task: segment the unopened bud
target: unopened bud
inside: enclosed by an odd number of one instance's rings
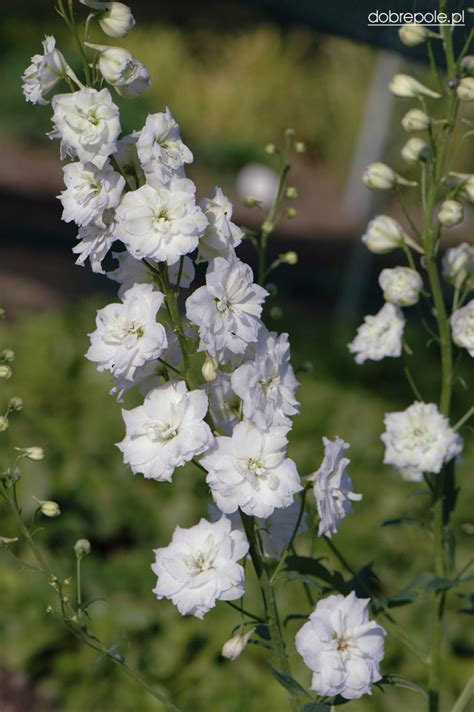
[[[135,25],[135,21],[129,7],[121,2],[107,2],[96,0],[80,0],[81,3],[92,9],[102,11],[98,17],[99,23],[104,33],[111,37],[117,38],[125,36]]]
[[[456,90],[458,98],[462,101],[474,101],[474,77],[469,76],[461,79],[458,85]]]
[[[389,84],[390,91],[396,96],[403,98],[414,98],[420,95],[429,96],[433,98],[440,98],[440,94],[431,90],[411,76],[404,74],[396,74]]]
[[[467,174],[451,172],[446,182],[452,185],[460,186],[460,191],[459,195],[463,198],[467,199],[469,202],[474,203],[474,174]]]
[[[0,378],[7,379],[8,379],[12,376],[12,371],[11,367],[6,364],[0,364]]]
[[[296,152],[301,154],[306,152],[306,145],[304,142],[300,141],[299,141],[295,143],[295,150]]]
[[[23,400],[19,397],[14,397],[10,399],[8,406],[8,410],[11,412],[18,412],[22,410],[23,406]]]
[[[252,208],[261,206],[261,201],[256,198],[251,196],[246,196],[248,197],[245,197],[243,202],[244,202],[245,207]]]
[[[285,131],[285,135],[288,139],[292,139],[295,135],[295,130],[292,128],[287,128]]]
[[[46,613],[49,615],[51,615],[53,613],[53,609],[51,605],[48,605],[46,609]]]
[[[288,252],[280,254],[278,260],[279,258],[280,263],[291,265],[296,265],[298,261],[298,256],[296,252],[294,251],[288,251]]]
[[[84,538],[77,540],[74,546],[74,550],[76,554],[76,556],[81,557],[90,554],[91,546],[89,540]]]
[[[5,310],[2,308],[0,308],[0,320],[4,319],[5,317]]]
[[[419,109],[411,109],[406,113],[401,122],[403,129],[408,132],[415,132],[427,130],[431,123],[430,117],[423,111]]]
[[[451,227],[463,222],[464,210],[462,203],[455,200],[447,200],[442,203],[438,216],[439,222],[445,227]]]
[[[271,143],[270,143],[266,145],[264,150],[268,155],[272,155],[275,154],[276,150],[276,148],[275,144]]]
[[[209,354],[207,354],[204,363],[202,367],[202,376],[206,382],[211,382],[215,381],[218,377],[219,373],[219,364],[217,359]]]
[[[0,415],[0,432],[3,432],[7,430],[9,426],[9,421],[7,417],[2,415]]]
[[[267,221],[266,219],[262,225],[262,232],[269,233],[271,233],[274,229],[275,226],[274,225],[271,221]]]
[[[423,43],[427,40],[429,34],[427,28],[422,25],[414,24],[406,24],[400,27],[398,32],[400,40],[405,46],[413,47]]]
[[[463,74],[467,76],[474,76],[474,55],[466,55],[462,60],[460,64]]]
[[[462,243],[455,247],[448,249],[443,257],[442,264],[443,276],[445,280],[460,290],[464,286],[470,286],[474,285],[474,246],[467,243]]]
[[[42,514],[50,518],[58,517],[61,513],[60,508],[57,502],[49,500],[45,501],[39,500],[35,497],[32,498],[39,503],[39,508]]]
[[[415,186],[416,182],[408,181],[397,174],[392,168],[385,164],[380,162],[376,162],[369,165],[366,169],[362,177],[362,179],[366,186],[372,190],[389,190],[394,188],[396,184],[401,185]]]
[[[270,317],[275,320],[279,319],[283,316],[283,312],[282,308],[278,306],[275,306],[271,308],[270,313]]]
[[[272,297],[276,297],[278,293],[278,289],[276,284],[271,282],[266,284],[265,283],[265,288],[268,292],[271,298]]]
[[[297,189],[293,186],[289,186],[286,190],[286,197],[290,199],[295,199],[298,197],[298,193]]]
[[[242,632],[234,636],[225,643],[221,652],[222,657],[232,661],[239,657],[245,648],[249,639],[255,631],[255,628],[252,628],[245,633]]]
[[[285,213],[285,217],[288,219],[293,219],[297,216],[297,212],[295,208],[291,207],[290,207],[286,209]]]
[[[402,246],[406,238],[406,234],[401,226],[397,221],[390,217],[385,215],[379,215],[370,221],[366,231],[362,237],[362,241],[370,251],[376,254],[384,254],[389,252]]]
[[[39,461],[44,459],[44,451],[41,447],[35,446],[25,448],[14,448],[21,453],[21,456],[33,461]]]
[[[0,536],[0,549],[5,548],[6,548],[10,545],[18,541],[18,537],[12,537],[14,538]]]
[[[15,355],[14,351],[10,349],[4,349],[0,354],[0,360],[4,362],[9,363],[14,361]]]
[[[413,137],[406,142],[401,151],[402,158],[409,163],[426,162],[429,154],[429,147],[427,142],[420,138]]]

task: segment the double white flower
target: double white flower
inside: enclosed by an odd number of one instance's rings
[[[227,259],[218,257],[209,264],[206,275],[206,285],[196,290],[186,301],[186,312],[188,319],[199,327],[200,344],[199,349],[217,357],[226,350],[232,354],[243,354],[248,344],[256,342],[261,325],[262,304],[268,295],[267,291],[253,282],[253,275],[250,267],[234,257]]]
[[[143,404],[131,410],[122,412],[126,427],[126,436],[118,446],[124,456],[125,463],[129,464],[134,474],[141,473],[146,477],[162,481],[170,481],[175,468],[181,466],[206,450],[212,445],[213,437],[210,428],[204,421],[208,407],[207,395],[201,390],[188,391],[184,381],[166,383],[150,391],[146,396]]]
[[[226,258],[231,257],[234,253],[234,249],[241,243],[243,236],[242,230],[235,224],[231,221],[233,209],[232,204],[224,194],[221,188],[216,187],[213,198],[205,198],[200,202],[200,206],[204,212],[208,221],[208,225],[199,243],[199,252],[198,259],[201,261],[208,261],[219,256]]]
[[[92,163],[75,162],[66,165],[63,170],[66,189],[58,196],[63,206],[62,219],[66,222],[74,221],[78,226],[84,226],[94,222],[101,227],[105,226],[102,220],[102,214],[104,210],[115,208],[119,203],[125,184],[125,179],[111,167],[108,162],[100,169]]]
[[[356,354],[355,363],[361,364],[368,360],[380,360],[386,357],[399,357],[402,352],[402,340],[405,324],[405,319],[400,309],[392,304],[387,302],[377,314],[366,316],[362,325],[357,329],[357,333],[353,341],[348,344],[349,352]]]
[[[235,428],[231,437],[223,436],[217,438],[213,447],[201,460],[201,464],[208,470],[207,482],[217,505],[225,513],[234,513],[239,507],[248,515],[265,518],[271,515],[276,508],[285,508],[292,504],[295,494],[302,489],[295,463],[285,456],[288,442],[283,431],[263,432],[251,423],[241,422]]]
[[[193,156],[190,150],[181,139],[179,125],[174,119],[168,107],[164,112],[149,115],[139,135],[137,142],[137,150],[139,159],[145,173],[148,183],[157,187],[168,184],[173,177],[185,178],[184,165],[193,162]]]
[[[244,569],[237,562],[247,554],[249,546],[245,536],[240,531],[232,530],[230,521],[224,516],[213,524],[203,519],[196,525],[188,529],[176,527],[170,545],[155,550],[156,562],[151,566],[158,579],[154,592],[158,599],[170,598],[182,615],[192,615],[202,619],[207,612],[214,607],[217,600],[229,601],[239,598],[244,594]]]
[[[85,357],[97,363],[99,371],[109,370],[116,376],[131,380],[136,369],[148,361],[157,359],[167,347],[167,339],[164,327],[156,321],[156,315],[164,300],[164,295],[148,284],[134,285],[123,295],[122,303],[112,303],[97,312],[96,324],[98,329],[90,334],[91,345]]]
[[[56,49],[56,39],[52,36],[45,36],[43,43],[43,55],[34,55],[31,59],[31,63],[25,71],[22,77],[23,81],[23,92],[26,100],[34,104],[45,104],[49,103],[46,96],[54,87],[58,82],[68,77],[70,77],[77,81],[77,79],[60,51]]]
[[[177,262],[181,256],[193,251],[197,247],[200,237],[207,226],[207,220],[202,211],[195,203],[195,187],[191,180],[185,179],[175,179],[166,186],[155,188],[147,184],[137,190],[126,193],[116,212],[117,224],[117,237],[122,240],[133,257],[137,259],[148,258],[171,265]]]

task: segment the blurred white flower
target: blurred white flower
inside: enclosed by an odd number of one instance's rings
[[[416,182],[406,180],[395,172],[390,166],[380,162],[376,162],[367,166],[362,176],[362,180],[367,187],[372,190],[388,190],[393,189],[396,185],[417,186]]]
[[[372,219],[369,223],[366,231],[362,237],[362,241],[370,251],[376,254],[384,254],[401,247],[406,240],[407,236],[405,232],[399,223],[391,217],[384,215],[379,215]]]
[[[474,284],[474,245],[466,243],[462,243],[453,248],[449,248],[445,253],[443,257],[442,264],[443,276],[447,282],[453,284],[456,288],[460,289],[464,286],[471,288]]]
[[[401,121],[403,129],[408,132],[415,132],[424,131],[428,129],[431,123],[431,118],[423,111],[419,109],[410,109],[404,116]]]
[[[66,188],[58,197],[63,206],[62,219],[66,222],[74,221],[78,226],[84,226],[94,222],[100,227],[105,227],[102,218],[103,210],[115,208],[120,201],[125,184],[125,179],[111,167],[108,162],[100,169],[92,163],[73,162],[64,166],[63,171]]]
[[[244,595],[244,569],[237,562],[246,555],[249,547],[244,535],[238,531],[232,531],[230,522],[224,515],[218,522],[210,523],[204,519],[190,529],[176,528],[170,545],[155,550],[156,562],[151,566],[158,579],[154,592],[158,599],[170,598],[182,615],[193,615],[202,619],[207,612],[214,607],[217,600],[234,600]]]
[[[207,394],[200,390],[188,391],[184,381],[166,383],[151,390],[146,396],[143,405],[122,413],[126,427],[126,436],[118,446],[124,456],[124,462],[130,466],[134,474],[141,473],[146,477],[161,481],[170,481],[175,468],[183,465],[209,448],[214,440],[209,427],[204,421],[208,406]]]
[[[290,362],[290,347],[287,333],[278,335],[274,332],[268,332],[264,326],[260,331],[255,349],[251,348],[246,361],[235,370],[231,377],[232,390],[242,399],[244,417],[253,422],[263,429],[273,426],[290,426],[289,416],[295,415],[299,410],[299,404],[294,395],[299,385]]]
[[[440,94],[430,89],[409,75],[403,74],[396,74],[389,84],[390,91],[396,96],[403,98],[415,98],[421,95],[428,96],[434,98],[440,98]]]
[[[168,184],[173,177],[185,178],[184,165],[193,162],[193,155],[190,150],[181,140],[179,125],[174,119],[168,106],[164,112],[148,115],[144,126],[140,132],[137,142],[137,150],[139,159],[147,178],[147,182],[156,187]]]
[[[348,344],[349,351],[355,355],[355,363],[361,364],[368,360],[380,360],[386,357],[399,357],[402,352],[402,340],[405,324],[405,319],[400,309],[392,304],[387,302],[377,314],[366,316],[362,325],[357,329],[357,333],[353,341]]]
[[[429,403],[415,402],[404,411],[385,414],[384,420],[386,429],[381,438],[385,445],[385,453],[384,462],[404,471],[405,477],[413,481],[421,481],[424,473],[439,473],[444,464],[460,454],[463,446],[463,439],[450,427],[448,419],[441,414],[435,404]]]
[[[61,140],[61,159],[68,157],[77,158],[81,161],[94,163],[98,168],[103,168],[109,156],[117,151],[117,140],[121,130],[118,107],[113,103],[112,98],[108,89],[97,90],[90,88],[85,88],[73,93],[55,95],[52,100],[54,129],[48,134],[50,138],[57,138]]]
[[[295,637],[296,648],[307,666],[313,673],[311,687],[317,694],[327,696],[340,695],[347,699],[357,699],[371,692],[371,686],[382,678],[379,667],[384,655],[384,638],[387,632],[374,621],[370,621],[368,615],[368,606],[370,599],[359,599],[352,591],[348,596],[332,595],[318,602],[314,611]]]
[[[446,200],[441,205],[438,214],[438,221],[445,227],[452,227],[462,222],[464,215],[464,209],[461,202],[454,200]]]
[[[250,197],[260,202],[265,210],[270,208],[276,194],[278,186],[278,176],[274,170],[262,164],[252,163],[243,167],[238,174],[236,185],[239,196],[243,200]]]
[[[329,537],[337,532],[337,526],[352,510],[351,501],[361,501],[362,495],[352,491],[352,482],[346,470],[351,461],[344,456],[350,446],[339,437],[332,441],[323,436],[323,442],[325,450],[323,460],[319,470],[310,476],[310,480],[314,480],[314,486],[313,490],[316,501],[318,513],[320,517],[318,536],[325,535]]]
[[[474,175],[461,173],[451,172],[446,182],[450,185],[461,186],[461,189],[458,194],[459,198],[465,199],[474,204]]]
[[[457,345],[466,349],[471,357],[474,357],[474,300],[472,300],[463,307],[453,312],[450,318],[453,342]]]
[[[78,82],[77,78],[67,63],[64,57],[60,51],[56,49],[56,39],[52,36],[45,36],[43,43],[43,55],[36,54],[31,59],[31,63],[25,71],[22,77],[23,83],[22,89],[26,100],[34,104],[47,104],[46,96],[58,82],[69,76]]]
[[[198,259],[200,261],[209,261],[218,256],[229,258],[234,254],[234,249],[241,243],[243,235],[242,230],[231,221],[233,209],[232,204],[224,194],[221,188],[216,187],[213,198],[205,198],[200,202],[200,206],[208,220],[208,225],[200,241]]]
[[[399,266],[394,268],[387,268],[382,271],[379,276],[379,285],[383,291],[385,300],[396,306],[404,307],[413,305],[417,303],[419,299],[419,294],[423,287],[423,281],[420,275],[416,270],[406,267]]]
[[[400,40],[405,46],[413,47],[423,43],[427,40],[429,33],[426,27],[422,25],[413,23],[411,24],[408,23],[401,26],[398,31]]]
[[[458,98],[462,101],[474,101],[474,77],[463,77],[460,81],[456,89],[457,94]]]
[[[256,341],[261,324],[262,305],[268,294],[266,290],[253,282],[253,275],[250,267],[234,257],[227,260],[221,257],[217,257],[209,263],[206,274],[206,285],[196,290],[186,301],[186,312],[188,319],[199,327],[200,344],[199,351],[206,351],[215,357],[225,349],[235,354],[243,353],[248,344]]]
[[[97,363],[99,371],[109,370],[115,375],[131,380],[136,369],[148,361],[157,359],[167,347],[167,339],[164,327],[156,321],[156,315],[164,300],[164,295],[149,284],[136,284],[123,294],[122,303],[110,304],[98,311],[96,321],[97,329],[90,334],[91,345],[85,357]]]
[[[191,180],[185,179],[175,179],[166,187],[155,188],[147,184],[137,190],[126,193],[116,211],[117,221],[117,237],[122,240],[133,257],[140,259],[147,257],[171,265],[179,261],[180,257],[192,251],[197,247],[199,240],[207,225],[207,221],[202,211],[195,203],[195,187]]]
[[[284,432],[276,430],[265,432],[248,422],[242,422],[237,424],[231,437],[223,436],[217,437],[213,446],[201,459],[201,463],[208,471],[206,481],[210,485],[212,495],[219,509],[225,513],[233,513],[239,508],[248,515],[263,518],[269,517],[275,509],[289,506],[293,501],[294,495],[302,489],[295,463],[285,456],[288,442]]]
[[[429,153],[429,146],[426,140],[416,137],[411,137],[404,145],[401,150],[401,155],[403,159],[409,163],[423,162],[427,160]]]

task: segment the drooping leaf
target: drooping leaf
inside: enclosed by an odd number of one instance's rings
[[[438,591],[447,590],[456,586],[459,582],[455,579],[451,579],[440,577],[435,576],[432,581],[428,583],[425,589],[427,593],[437,592]]]
[[[302,574],[296,571],[283,570],[281,574],[281,577],[289,581],[295,581],[317,587],[321,592],[323,589],[314,578],[308,575]]]
[[[417,575],[413,580],[397,593],[394,594],[382,600],[389,607],[393,607],[405,605],[413,602],[421,596],[426,594],[427,587],[435,577],[433,573],[427,572]]]
[[[425,689],[419,685],[408,679],[402,676],[394,674],[385,674],[378,684],[383,685],[394,685],[392,686],[408,689],[418,693],[428,700],[428,695]]]
[[[311,697],[302,686],[291,676],[279,670],[273,666],[269,661],[268,666],[272,674],[279,683],[292,694],[308,697]]]
[[[345,595],[351,592],[351,587],[344,579],[341,573],[337,571],[333,572],[321,564],[319,560],[314,559],[310,557],[298,556],[289,556],[286,560],[286,571],[295,571],[303,575],[312,576],[323,581],[339,592]]]
[[[380,526],[383,528],[389,526],[408,525],[423,529],[427,526],[420,520],[416,518],[402,517],[398,517],[400,518],[389,519],[382,522]]]

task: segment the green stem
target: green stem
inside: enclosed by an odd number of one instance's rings
[[[281,162],[277,189],[268,215],[262,227],[261,239],[259,249],[258,282],[262,287],[265,281],[266,269],[266,256],[269,236],[273,232],[278,209],[281,202],[287,175],[290,169],[290,164],[287,159],[289,148],[288,144]]]
[[[471,699],[474,695],[474,674],[468,681],[464,689],[454,705],[451,710],[451,712],[466,712],[467,704]]]

